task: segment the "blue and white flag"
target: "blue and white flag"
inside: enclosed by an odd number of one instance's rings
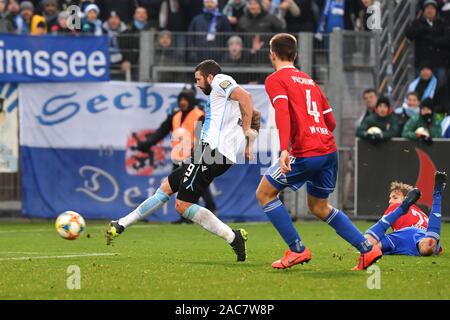
[[[109,81],[109,61],[108,38],[104,36],[40,36],[5,34],[0,34],[0,82],[82,82]]]
[[[172,167],[170,156],[170,136],[154,147],[149,155],[134,151],[131,147],[135,142],[132,134],[142,137],[156,130],[176,103],[183,84],[154,84],[118,82],[107,83],[21,84],[19,88],[20,104],[20,127],[21,165],[23,181],[22,206],[24,214],[39,217],[55,217],[58,213],[73,209],[89,219],[115,219],[127,213],[156,191],[164,177],[170,174]],[[236,164],[222,176],[216,179],[211,187],[221,218],[228,220],[258,221],[267,219],[255,199],[255,191],[261,178],[261,165]],[[256,107],[261,111],[265,122],[270,104],[263,86],[244,87],[253,94]],[[149,220],[164,221],[178,220],[179,216],[174,209],[174,199],[152,216]],[[266,165],[270,167],[270,157]]]

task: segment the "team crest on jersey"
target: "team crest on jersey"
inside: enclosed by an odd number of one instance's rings
[[[225,80],[223,81],[218,85],[224,90],[225,90],[233,84],[230,81],[226,80]]]

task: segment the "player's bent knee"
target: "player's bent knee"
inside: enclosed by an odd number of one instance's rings
[[[260,205],[260,206],[264,207],[268,203],[274,200],[275,200],[279,193],[279,191],[272,186],[267,180],[267,178],[263,177],[256,191],[256,197]]]
[[[330,212],[332,208],[329,204],[327,199],[321,199],[313,197],[308,194],[307,201],[310,212],[316,216],[321,219],[324,219]]]
[[[168,195],[172,195],[173,193],[173,192],[171,188],[169,183],[168,178],[164,178],[162,182],[161,183],[160,187],[161,191],[162,191]]]
[[[175,205],[175,209],[180,215],[185,214],[183,213],[187,211],[186,210],[193,204],[184,201],[178,200],[177,199]]]

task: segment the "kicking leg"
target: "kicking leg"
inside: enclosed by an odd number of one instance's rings
[[[431,212],[429,218],[428,226],[426,234],[426,238],[422,239],[419,244],[419,251],[422,256],[427,256],[435,254],[436,247],[440,239],[441,223],[442,193],[445,187],[447,180],[447,174],[444,172],[435,172],[435,183],[433,195],[433,200]]]
[[[155,194],[147,199],[134,210],[127,215],[121,218],[117,221],[111,221],[107,229],[105,234],[107,245],[111,244],[112,240],[120,235],[127,227],[148,216],[161,208],[178,189],[177,184],[180,180],[184,170],[180,168],[173,171],[169,176],[163,180],[159,189],[155,193]]]
[[[143,202],[134,210],[126,216],[119,219],[118,223],[125,228],[148,216],[153,213],[159,209],[168,201],[170,197],[173,193],[167,178],[163,180],[161,186],[157,190],[154,195],[148,198]]]
[[[397,221],[400,217],[408,212],[410,207],[418,201],[421,195],[420,189],[415,188],[409,192],[399,207],[398,207],[393,211],[387,215],[382,217],[379,221],[366,231],[366,237],[369,236],[377,241],[381,241],[382,237],[391,226],[393,224]]]

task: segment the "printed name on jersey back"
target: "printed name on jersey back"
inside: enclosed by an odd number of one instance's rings
[[[315,87],[315,83],[314,80],[297,76],[291,76],[291,80],[292,79],[294,83],[305,85],[309,85]]]
[[[314,134],[318,133],[324,135],[329,135],[330,133],[328,129],[326,128],[320,127],[310,126],[310,130],[312,134]]]

